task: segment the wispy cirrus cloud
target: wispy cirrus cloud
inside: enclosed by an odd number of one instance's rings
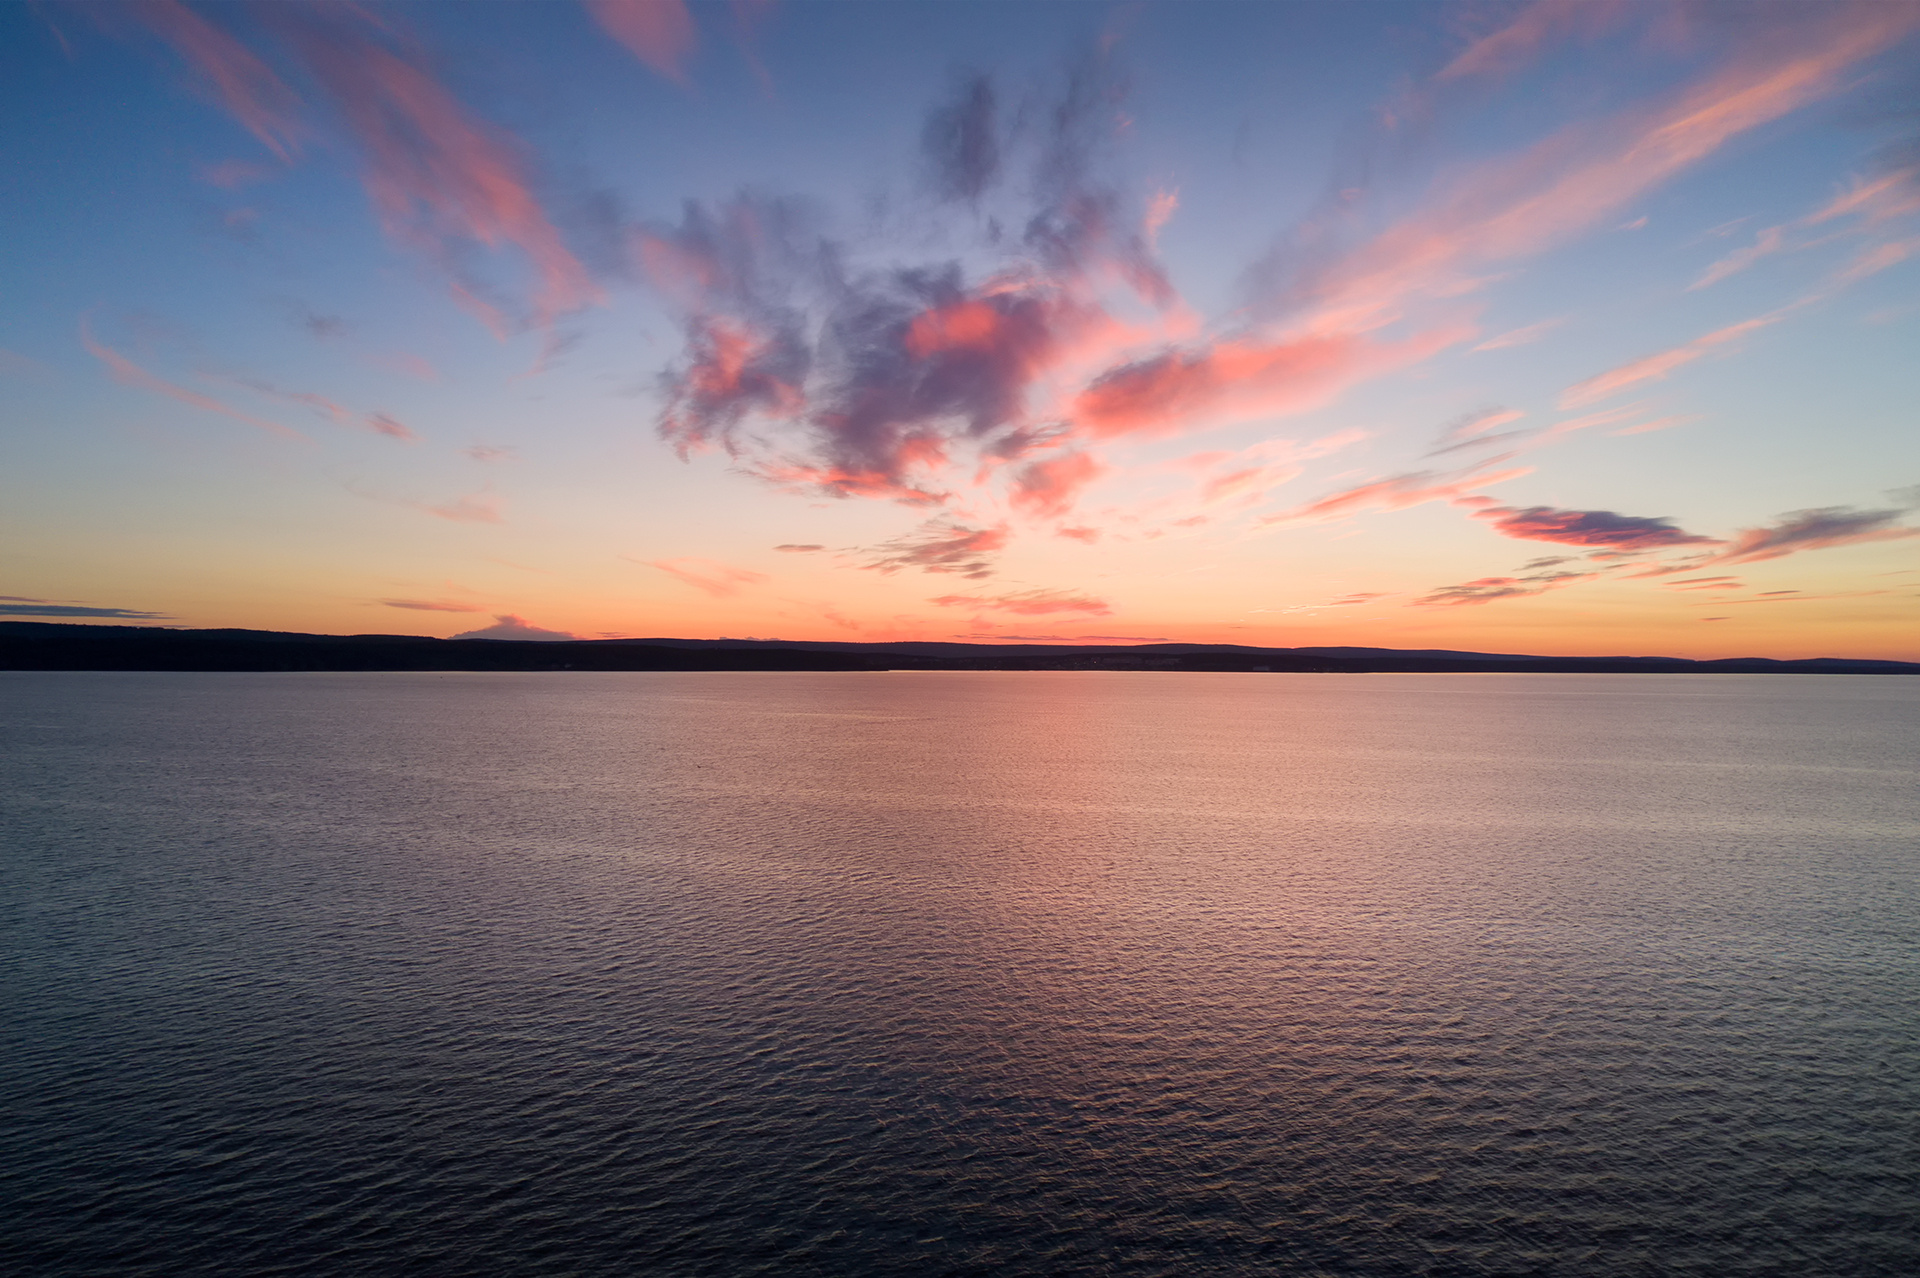
[[[407,427],[384,412],[359,413],[317,393],[287,390],[260,379],[240,376],[224,376],[223,380],[263,396],[302,405],[337,424],[365,429],[386,437],[409,443],[419,443],[419,437]]]
[[[1622,365],[1568,387],[1558,399],[1562,410],[1582,408],[1639,384],[1664,379],[1673,371],[1697,360],[1715,350],[1779,321],[1786,312],[1780,311],[1717,329],[1691,341]]]
[[[680,84],[687,83],[685,64],[699,43],[697,28],[684,0],[584,0],[588,9],[600,26],[643,63],[667,79]]]
[[[247,414],[213,398],[161,378],[138,366],[119,353],[96,340],[88,320],[83,317],[77,329],[84,348],[107,367],[110,377],[122,384],[166,396],[196,408],[248,424],[284,439],[306,442],[308,437],[279,423]]]
[[[472,114],[412,56],[382,39],[380,28],[345,9],[336,18],[305,21],[293,27],[296,44],[317,80],[325,86],[363,155],[363,184],[387,233],[425,251],[453,274],[456,298],[502,333],[507,319],[459,269],[455,248],[462,243],[518,249],[534,272],[533,320],[537,326],[601,300],[601,291],[548,218],[532,188],[527,153],[514,137]]]
[[[1473,41],[1433,77],[1439,83],[1485,78],[1503,78],[1534,62],[1544,49],[1570,38],[1592,39],[1623,22],[1631,10],[1620,0],[1592,0],[1586,3],[1572,3],[1565,0],[1538,0],[1522,9],[1514,19]]]
[[[1768,561],[1807,550],[1920,537],[1920,529],[1899,523],[1910,508],[1863,510],[1841,506],[1787,512],[1769,525],[1739,530],[1727,544],[1727,548],[1706,562],[1731,564]]]
[[[349,133],[363,160],[361,181],[387,234],[429,255],[450,277],[455,299],[503,336],[513,324],[505,308],[463,265],[468,247],[517,249],[532,269],[531,322],[537,327],[602,299],[600,288],[564,241],[534,192],[529,151],[515,137],[471,112],[427,70],[419,53],[386,23],[356,5],[280,6],[260,11],[293,50]],[[132,10],[204,74],[229,112],[282,160],[291,162],[310,131],[301,98],[266,61],[225,28],[176,0],[142,0]]]
[[[1510,459],[1511,453],[1491,458],[1477,467],[1452,472],[1421,470],[1383,478],[1342,490],[1295,508],[1257,519],[1256,527],[1328,522],[1368,512],[1400,510],[1435,501],[1471,498],[1475,489],[1491,486],[1532,473],[1532,467],[1493,468]]]
[[[173,47],[204,75],[224,107],[281,161],[292,161],[306,132],[298,118],[302,103],[296,93],[263,61],[236,38],[178,0],[139,0],[130,11]]]
[[[699,557],[637,561],[656,569],[691,587],[716,598],[733,597],[748,587],[768,580],[767,574]]]
[[[1504,332],[1477,344],[1470,349],[1475,353],[1511,348],[1535,343],[1547,334],[1566,323],[1563,317]]]
[[[384,598],[373,601],[380,605],[403,610],[461,613],[469,613],[483,611],[480,606],[458,601],[409,599],[403,598]]]
[[[1580,581],[1593,579],[1601,574],[1590,572],[1546,572],[1517,577],[1487,577],[1436,589],[1413,602],[1414,607],[1453,607],[1485,604],[1504,599],[1534,596]]]
[[[929,600],[940,607],[965,607],[983,611],[997,611],[1026,616],[1034,616],[1076,612],[1097,616],[1111,615],[1112,609],[1106,601],[1080,592],[1051,589],[1036,589],[991,596],[965,595],[944,595]]]
[[[1290,293],[1294,303],[1311,305],[1317,331],[1368,331],[1401,318],[1419,300],[1454,298],[1479,287],[1490,268],[1549,249],[1618,215],[1626,205],[1716,152],[1728,141],[1834,93],[1853,66],[1889,48],[1920,25],[1920,8],[1858,2],[1770,12],[1771,21],[1733,32],[1728,53],[1712,71],[1649,105],[1568,126],[1514,155],[1483,163],[1454,177],[1416,212],[1301,281]]]

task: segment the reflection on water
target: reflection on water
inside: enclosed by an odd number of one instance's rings
[[[1920,1271],[1917,1189],[1920,679],[1780,676],[1341,676],[975,672],[866,674],[0,675],[0,818],[9,958],[0,1256],[12,1273],[848,1274],[1905,1275]]]

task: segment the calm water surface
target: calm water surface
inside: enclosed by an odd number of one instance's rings
[[[5,1040],[0,1075],[0,1268],[11,1274],[844,1275],[1915,1275],[1920,1261],[1920,679],[1824,676],[1347,676],[1136,673],[644,674],[0,674],[0,845],[4,845]]]

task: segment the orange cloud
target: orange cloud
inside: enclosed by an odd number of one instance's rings
[[[587,7],[601,27],[632,52],[635,57],[661,75],[677,83],[686,84],[684,63],[698,44],[697,29],[683,0],[586,0]]]

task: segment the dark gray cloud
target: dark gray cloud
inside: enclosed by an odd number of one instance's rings
[[[118,608],[55,604],[40,600],[0,595],[0,616],[43,617],[82,617],[147,620],[170,619],[168,614]]]
[[[1687,533],[1667,519],[1631,516],[1603,510],[1562,510],[1544,506],[1521,508],[1495,506],[1475,511],[1473,517],[1490,521],[1504,535],[1518,539],[1633,550],[1686,545],[1718,544],[1718,539]]]

